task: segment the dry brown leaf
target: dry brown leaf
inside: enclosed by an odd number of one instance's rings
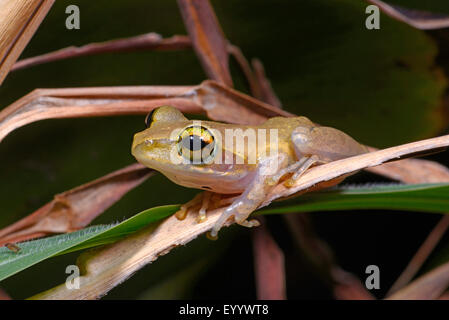
[[[105,87],[83,88],[43,89],[37,89],[0,111],[0,141],[12,131],[20,127],[33,122],[46,119],[80,117],[107,116],[134,114],[144,114],[161,105],[169,103],[186,112],[201,113],[201,108],[189,98],[176,98],[190,91],[195,87],[183,86],[176,87],[154,86],[134,86],[132,87]]]
[[[431,253],[437,245],[449,227],[449,215],[444,215],[434,228],[422,244],[411,260],[407,266],[391,287],[385,296],[390,296],[405,286],[418,272]]]
[[[397,20],[405,23],[418,29],[427,30],[434,29],[449,28],[449,16],[447,15],[418,10],[410,9],[395,5],[391,5],[383,1],[379,0],[367,0],[371,3],[379,7],[384,13]]]
[[[208,78],[232,87],[232,79],[229,71],[228,62],[227,41],[225,38],[216,16],[209,1],[207,0],[178,0],[178,4],[186,27],[193,45],[195,51],[208,77]]]
[[[1,84],[31,38],[50,9],[55,0],[4,0],[0,2],[0,84]]]
[[[286,111],[262,102],[259,100],[213,81],[207,80],[197,90],[198,95],[197,99],[198,103],[202,105],[207,113],[208,117],[213,120],[239,124],[244,124],[251,125],[263,123],[268,118],[276,116],[293,117],[292,113]]]
[[[134,164],[117,171],[116,171],[91,182],[60,194],[56,195],[53,200],[26,217],[0,231],[0,246],[10,242],[17,242],[56,233],[65,233],[80,229],[86,226],[95,218],[116,202],[125,194],[143,182],[151,175],[153,171],[139,164]]]
[[[258,80],[255,76],[253,71],[249,63],[241,51],[239,47],[236,46],[229,43],[228,48],[228,52],[234,59],[236,61],[248,83],[251,94],[256,98],[267,103],[262,97],[263,95],[262,90],[263,90]]]
[[[160,35],[154,32],[127,38],[111,40],[106,42],[92,43],[79,47],[72,46],[55,51],[21,60],[15,63],[12,68],[11,71],[17,70],[37,65],[60,60],[77,57],[113,52],[122,52],[142,50],[179,50],[189,48],[191,48],[191,40],[186,36],[180,36],[176,35],[165,39]]]
[[[238,123],[245,123],[254,124],[263,122],[269,117],[278,115],[291,116],[292,114],[261,102],[260,101],[212,81],[208,80],[197,86],[142,86],[75,88],[49,89],[37,89],[0,111],[0,141],[11,132],[20,127],[33,122],[46,119],[104,116],[111,116],[135,114],[145,114],[157,107],[168,104],[175,106],[184,112],[197,114],[206,112],[210,119]]]
[[[336,282],[334,286],[333,291],[335,298],[341,300],[373,300],[375,299],[357,277],[343,270],[337,266],[334,266],[331,271],[332,277],[335,282]]]
[[[285,273],[284,256],[282,251],[276,243],[265,225],[265,219],[259,218],[262,222],[260,227],[254,229],[252,234],[253,238],[254,263],[256,282],[257,298],[261,300],[286,300]]]
[[[12,300],[10,296],[2,289],[0,287],[0,300]]]
[[[417,159],[405,159],[399,162],[386,163],[381,166],[374,167],[366,169],[367,171],[390,178],[390,179],[400,181],[407,184],[426,183],[436,183],[449,181],[449,172],[448,168],[436,162],[427,160]],[[371,151],[378,150],[372,148]]]
[[[262,63],[259,59],[252,59],[252,64],[254,72],[254,76],[259,84],[261,95],[259,99],[269,104],[277,107],[282,108],[281,102],[275,93],[265,73],[265,70]]]
[[[422,276],[404,288],[396,292],[387,298],[389,300],[430,300],[437,299],[444,294],[444,293],[449,286],[449,261]]]

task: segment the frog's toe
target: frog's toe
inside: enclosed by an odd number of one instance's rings
[[[269,186],[273,186],[277,184],[279,179],[276,177],[271,177],[266,179],[266,184]]]
[[[295,180],[291,178],[287,179],[284,183],[284,187],[285,186],[289,188],[294,186],[297,180]]]
[[[217,235],[213,236],[212,233],[212,231],[206,233],[206,237],[210,240],[213,240],[214,241],[218,239],[218,236]]]
[[[248,220],[248,218],[249,214],[245,214],[241,213],[243,214],[237,214],[235,217],[235,222],[240,225],[246,227],[250,228],[252,227],[256,227],[260,225],[259,221],[255,219]]]
[[[200,203],[202,198],[202,193],[198,194],[191,200],[185,204],[181,206],[179,210],[175,213],[175,217],[179,220],[184,220],[186,217],[189,210],[196,206]]]
[[[216,238],[219,231],[221,229],[228,219],[234,216],[234,212],[229,208],[224,211],[215,223],[209,234],[210,237],[215,238]]]
[[[198,213],[197,220],[198,223],[204,222],[205,221],[207,217],[206,213],[206,209],[205,208],[201,208]]]
[[[187,209],[183,207],[181,207],[180,210],[179,210],[175,213],[175,217],[179,220],[184,220],[186,218],[187,214]]]
[[[240,225],[249,228],[256,227],[260,225],[260,223],[259,221],[255,219],[247,220],[246,219],[242,221],[235,221]]]
[[[206,220],[207,216],[206,217],[206,212],[209,208],[211,203],[211,199],[213,194],[211,192],[205,191],[203,194],[201,202],[201,207],[198,212],[198,216],[197,219],[198,223],[204,222]]]
[[[318,162],[324,163],[324,161],[320,160],[319,159],[316,155],[312,155],[312,156],[303,158],[299,161],[296,163],[299,163],[298,169],[296,171],[291,177],[284,182],[285,187],[293,187],[305,172],[314,164]]]

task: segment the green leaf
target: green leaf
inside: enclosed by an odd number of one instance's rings
[[[74,232],[26,242],[19,243],[20,251],[16,253],[4,247],[0,248],[0,281],[13,275],[44,260],[57,255],[75,251],[109,243],[116,241],[137,230],[149,224],[160,220],[172,214],[178,209],[178,205],[171,205],[152,208],[146,210],[118,224],[93,226]]]
[[[377,184],[369,186],[344,186],[325,190],[321,192],[306,194],[296,198],[293,205],[257,211],[257,214],[265,214],[320,211],[339,210],[373,209],[396,210],[441,213],[449,213],[449,184],[445,183],[438,183],[436,184],[416,184],[412,185],[390,184]]]

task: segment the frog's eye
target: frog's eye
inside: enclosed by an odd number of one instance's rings
[[[191,126],[186,128],[185,128],[179,136],[177,141],[178,151],[179,154],[192,163],[199,164],[209,163],[213,158],[216,144],[215,139],[210,130],[205,127],[201,126]]]
[[[153,121],[153,117],[157,109],[158,108],[154,109],[146,116],[145,121],[146,128],[149,128],[151,125]]]

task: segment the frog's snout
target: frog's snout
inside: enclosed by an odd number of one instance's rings
[[[149,142],[146,138],[146,136],[143,132],[139,132],[134,135],[133,140],[131,151],[132,155],[138,159],[139,152],[138,151],[143,145],[147,144],[152,141],[150,140]]]

